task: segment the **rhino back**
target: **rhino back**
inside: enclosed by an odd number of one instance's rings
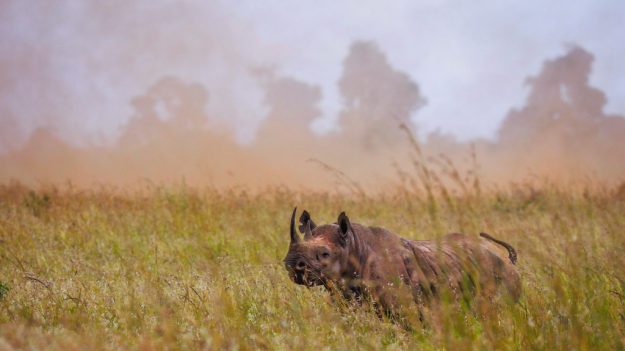
[[[473,288],[479,276],[479,283],[483,288],[488,287],[496,288],[497,285],[504,285],[515,301],[520,297],[520,278],[515,266],[510,262],[507,256],[499,248],[480,238],[474,238],[464,234],[454,233],[437,240],[427,241],[415,241],[404,239],[404,245],[411,248],[415,257],[415,270],[418,274],[413,274],[413,285],[429,288],[429,291],[434,291],[441,283],[446,283],[453,292],[461,293],[466,288]]]

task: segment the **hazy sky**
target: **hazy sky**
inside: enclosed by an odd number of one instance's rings
[[[321,87],[323,116],[313,124],[320,131],[331,130],[342,103],[336,85],[350,44],[356,40],[371,40],[377,43],[395,69],[406,72],[418,85],[429,103],[412,116],[424,132],[439,128],[462,138],[491,137],[509,109],[523,104],[527,91],[523,84],[528,75],[537,74],[543,61],[563,54],[568,43],[579,44],[596,56],[590,83],[603,90],[608,98],[607,112],[625,114],[625,4],[621,1],[378,1],[329,1],[297,2],[248,0],[224,2],[151,0],[130,2],[118,0],[101,2],[0,0],[0,129],[0,147],[14,146],[35,127],[48,126],[65,138],[84,143],[111,140],[132,113],[130,99],[145,92],[159,78],[169,75],[204,84],[209,92],[208,114],[232,124],[240,141],[249,140],[267,112],[258,83],[250,73],[252,66],[272,65],[281,73]]]

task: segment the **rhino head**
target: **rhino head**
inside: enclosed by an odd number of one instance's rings
[[[311,218],[308,212],[304,210],[300,218],[299,232],[305,235],[302,236],[296,232],[295,219],[297,208],[294,208],[290,222],[290,241],[289,250],[284,260],[285,267],[291,279],[297,284],[309,286],[323,285],[327,287],[329,282],[335,282],[339,280],[344,271],[349,259],[350,244],[353,240],[353,231],[348,218],[343,211],[339,216],[336,224],[332,224],[317,226]]]

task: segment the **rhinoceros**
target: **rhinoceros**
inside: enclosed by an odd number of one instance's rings
[[[455,297],[473,296],[476,291],[491,295],[501,290],[509,295],[514,301],[518,301],[521,291],[520,277],[516,269],[517,253],[512,246],[485,233],[481,233],[480,237],[456,233],[449,234],[437,240],[411,240],[403,238],[384,228],[366,226],[351,222],[345,212],[340,213],[336,223],[317,226],[307,211],[303,211],[299,221],[299,231],[304,234],[303,238],[296,232],[295,225],[296,207],[290,219],[290,244],[284,263],[292,282],[310,287],[321,284],[330,290],[338,290],[347,299],[368,297],[387,311],[391,311],[405,302],[400,291],[408,291],[409,299],[421,305],[438,298],[444,291]]]

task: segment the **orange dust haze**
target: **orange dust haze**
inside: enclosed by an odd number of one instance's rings
[[[209,107],[218,96],[201,84],[170,75],[163,77],[129,102],[133,112],[114,143],[107,145],[72,145],[54,131],[44,128],[38,128],[22,146],[0,156],[0,182],[16,179],[27,184],[70,182],[80,186],[99,184],[134,185],[146,180],[157,183],[175,183],[184,180],[188,184],[221,188],[242,185],[252,188],[284,185],[299,189],[375,188],[398,183],[404,174],[414,174],[418,160],[449,168],[451,163],[463,172],[478,172],[481,179],[487,182],[517,181],[534,176],[545,176],[554,179],[594,179],[610,182],[625,180],[625,117],[604,114],[606,96],[588,83],[594,55],[580,47],[572,47],[563,56],[545,61],[538,75],[528,78],[529,92],[524,107],[510,111],[501,124],[496,140],[456,141],[453,136],[433,132],[420,142],[420,150],[416,149],[403,125],[417,131],[418,126],[411,125],[409,117],[427,103],[427,98],[410,76],[392,67],[385,55],[373,42],[358,41],[353,44],[343,62],[341,79],[337,82],[343,101],[336,132],[320,136],[311,130],[311,122],[321,114],[319,105],[323,94],[320,88],[278,73],[270,67],[255,68],[251,74],[261,88],[266,115],[256,132],[253,142],[243,145],[235,140],[233,127],[211,116]],[[6,141],[11,138],[11,119],[2,122],[0,137]]]

